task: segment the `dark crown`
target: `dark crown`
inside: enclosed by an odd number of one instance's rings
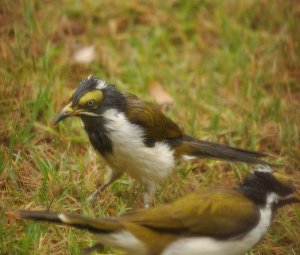
[[[99,84],[103,84],[103,88],[105,86],[111,86],[105,81],[100,79],[95,76],[90,76],[87,78],[82,80],[79,84],[79,85],[73,94],[71,98],[71,100],[76,101],[85,93],[92,90],[96,89]]]
[[[276,178],[271,172],[259,171],[254,171],[251,175],[247,176],[243,182],[238,189],[242,193],[260,205],[264,205],[266,201],[266,198],[268,194],[273,192],[282,197],[287,196],[295,191],[291,184],[283,183]]]

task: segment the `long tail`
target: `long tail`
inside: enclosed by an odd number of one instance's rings
[[[80,216],[61,213],[54,213],[42,211],[32,211],[22,210],[17,212],[21,218],[34,220],[35,221],[39,221],[50,222],[58,224],[67,225],[80,229],[84,229],[94,233],[111,233],[121,229],[121,226],[119,222],[110,218],[99,219],[91,218]]]
[[[195,139],[189,136],[185,136],[182,143],[178,149],[182,152],[179,154],[194,157],[205,157],[228,161],[236,161],[255,164],[269,165],[270,164],[259,158],[267,156],[265,154],[257,152],[240,149],[221,144],[204,141]]]

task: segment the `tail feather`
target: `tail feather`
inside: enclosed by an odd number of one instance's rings
[[[84,229],[94,233],[110,233],[120,229],[122,227],[118,221],[111,219],[99,219],[91,218],[80,216],[61,213],[56,213],[41,211],[35,211],[21,210],[18,212],[21,218],[34,220],[35,221],[39,221],[50,222],[59,224],[72,226],[79,229]]]
[[[201,157],[205,157],[212,158],[229,161],[235,161],[256,164],[265,164],[270,165],[260,158],[267,155],[262,153],[231,147],[226,145],[210,142],[195,139],[191,137],[186,137],[182,145],[187,148],[182,150],[187,152],[184,154],[188,156]]]

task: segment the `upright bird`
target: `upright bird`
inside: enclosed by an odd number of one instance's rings
[[[259,158],[265,154],[230,147],[225,145],[199,140],[191,136],[186,135],[179,129],[178,125],[161,112],[157,106],[149,102],[130,94],[120,92],[112,85],[93,76],[89,76],[88,78],[81,81],[78,87],[71,96],[68,103],[57,117],[54,123],[57,123],[66,118],[72,116],[78,116],[82,121],[86,132],[92,145],[102,156],[109,165],[111,170],[108,182],[103,185],[94,192],[88,199],[92,199],[98,192],[102,191],[125,172],[144,185],[145,191],[143,199],[145,207],[149,206],[153,194],[157,185],[167,177],[174,167],[175,159],[188,159],[200,157],[204,157],[230,161],[237,161],[256,164],[264,164],[265,162]]]
[[[156,208],[141,209],[122,216],[97,219],[59,213],[60,214],[40,211],[20,211],[19,213],[22,218],[68,225],[95,233],[99,241],[103,244],[123,250],[129,255],[236,255],[243,254],[257,244],[265,235],[278,208],[291,203],[300,203],[300,193],[296,191],[287,177],[276,173],[272,174],[269,167],[260,167],[246,178],[237,188],[232,190],[224,189],[200,191],[188,195],[172,203]]]

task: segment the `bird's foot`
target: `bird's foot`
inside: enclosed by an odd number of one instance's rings
[[[152,202],[153,196],[153,192],[145,192],[143,195],[143,204],[144,208],[149,208],[153,201]]]
[[[87,199],[88,202],[93,201],[91,200],[95,199],[96,195],[106,189],[111,183],[112,182],[107,182],[109,183],[104,184],[93,192]]]
[[[96,195],[99,193],[98,189],[94,191],[87,199],[88,202],[90,202],[95,199]]]

